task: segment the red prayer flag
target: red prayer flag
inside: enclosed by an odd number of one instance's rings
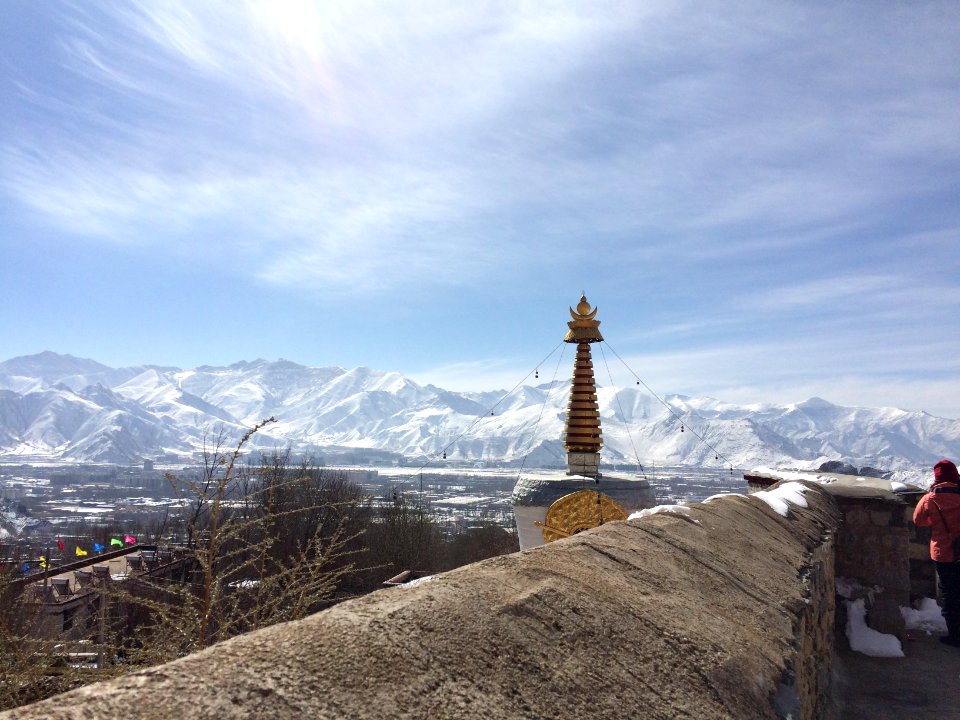
[[[136,538],[128,534],[124,536],[124,542],[127,544],[135,544],[136,542]]]
[[[58,536],[57,541],[57,545],[59,550],[62,551],[64,550],[65,546],[60,536]]]

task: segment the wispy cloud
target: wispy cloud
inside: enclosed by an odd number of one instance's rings
[[[928,359],[926,338],[954,321],[958,301],[960,137],[960,52],[953,33],[960,11],[955,5],[620,3],[479,4],[368,2],[136,0],[122,5],[44,5],[32,48],[5,24],[0,30],[1,73],[0,206],[27,227],[52,227],[64,243],[111,246],[147,262],[160,255],[223,270],[257,290],[333,296],[376,309],[407,303],[409,288],[421,288],[435,305],[457,307],[462,298],[494,292],[537,303],[567,287],[605,292],[604,309],[630,355],[654,368],[659,388],[736,388],[751,385],[803,387],[803,370],[827,383],[857,363],[861,373],[942,373],[955,366]],[[429,366],[455,386],[508,383],[511,363],[456,369],[456,339],[439,358],[426,350],[410,365]],[[856,348],[890,356],[888,366]],[[481,353],[510,356],[502,346]]]
[[[709,252],[728,246],[722,228],[761,222],[770,230],[833,221],[871,208],[898,191],[881,161],[887,157],[957,151],[956,117],[940,94],[916,106],[862,88],[868,67],[834,77],[839,50],[803,44],[817,18],[782,7],[779,14],[707,12],[691,16],[664,6],[604,13],[559,5],[546,10],[511,6],[454,9],[443,3],[410,9],[406,6],[325,5],[295,0],[269,3],[141,3],[71,13],[72,35],[62,39],[64,65],[87,89],[61,84],[46,88],[46,105],[98,93],[109,103],[87,117],[80,146],[53,135],[5,147],[5,186],[33,208],[81,235],[169,242],[162,232],[134,232],[131,219],[155,226],[158,213],[167,213],[184,232],[214,216],[255,218],[276,230],[262,249],[271,259],[258,273],[272,283],[298,283],[306,274],[367,292],[373,276],[381,287],[462,267],[467,278],[485,264],[475,251],[477,241],[517,248],[516,232],[538,248],[587,233],[622,246],[621,238],[645,236],[646,253]],[[816,85],[837,85],[860,96],[856,105],[838,108]],[[764,69],[797,61],[792,83]],[[894,64],[883,64],[905,84],[914,79]],[[891,124],[878,130],[875,114],[882,111]]]

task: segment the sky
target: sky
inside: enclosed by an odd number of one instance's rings
[[[388,2],[128,0],[122,3],[3,0],[0,8],[0,360],[50,350],[119,366],[155,364],[186,368],[260,358],[395,371],[452,390],[511,388],[537,367],[543,380],[570,370],[546,366],[583,291],[600,312],[608,363],[597,363],[600,384],[633,382],[629,369],[658,394],[706,395],[737,403],[789,403],[817,396],[838,404],[900,407],[960,419],[960,2],[940,2]]]

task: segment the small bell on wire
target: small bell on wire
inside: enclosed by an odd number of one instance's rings
[[[715,460],[719,460],[719,455],[717,454],[715,454]]]
[[[494,411],[491,411],[490,415],[493,416],[495,415]]]
[[[640,386],[638,385],[640,385],[640,381],[638,381],[640,380],[636,381],[636,385]]]
[[[539,373],[538,369],[536,370],[535,371],[535,379],[539,379]]]
[[[684,431],[684,426],[685,425],[681,424],[681,427],[680,430],[682,434]]]
[[[447,455],[445,451],[444,451],[442,455],[442,459],[447,459]]]

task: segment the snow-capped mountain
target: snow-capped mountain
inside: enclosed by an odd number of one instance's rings
[[[417,384],[399,374],[363,368],[306,367],[285,360],[241,362],[225,367],[174,368],[154,366],[114,369],[89,360],[47,352],[0,362],[0,459],[56,458],[80,461],[131,462],[168,455],[189,456],[222,427],[233,438],[270,415],[278,421],[255,436],[253,446],[301,449],[332,447],[370,448],[414,456],[480,460],[524,461],[528,467],[563,464],[562,433],[569,383],[524,386],[507,397],[503,392],[459,393]],[[666,396],[666,405],[635,387],[598,389],[603,424],[604,460],[698,466],[815,465],[832,458],[893,470],[929,466],[939,458],[960,456],[960,421],[890,408],[846,408],[815,398],[797,404],[737,406],[710,398]]]

